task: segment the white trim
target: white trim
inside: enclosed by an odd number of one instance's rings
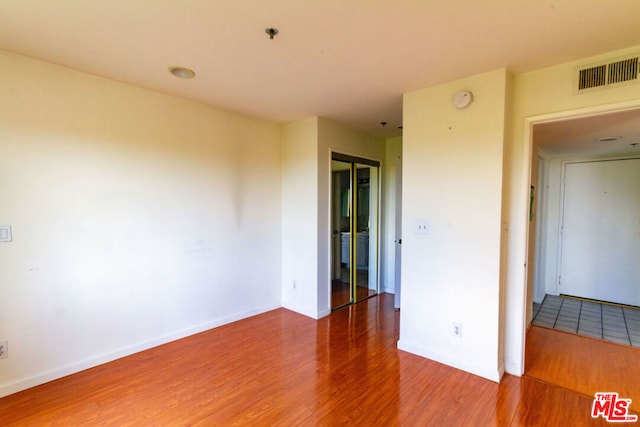
[[[547,159],[542,158],[539,153],[537,165],[538,173],[537,187],[535,189],[535,228],[536,240],[534,270],[534,287],[533,298],[535,302],[542,303],[544,296],[546,287],[544,282],[545,276],[546,264],[540,261],[546,258],[546,244],[547,236],[543,229],[546,222],[546,216],[545,214],[547,202],[546,201],[548,192],[546,188],[547,182],[546,178],[548,167]]]
[[[325,312],[325,310],[319,311],[309,306],[305,306],[294,303],[287,301],[282,301],[282,307],[286,309],[316,320],[324,316],[320,314]]]
[[[327,316],[331,314],[331,309],[327,309],[329,310],[323,310],[319,311],[316,320],[317,320]]]
[[[70,375],[91,368],[155,347],[199,333],[230,323],[257,315],[276,309],[281,307],[277,305],[271,305],[260,308],[217,319],[198,325],[190,327],[152,339],[143,341],[132,345],[127,346],[93,357],[59,367],[48,371],[42,372],[33,376],[0,386],[0,398],[68,375]]]
[[[555,285],[554,287],[556,296],[560,294],[562,265],[563,232],[564,220],[565,179],[566,169],[566,162],[562,160],[560,170],[559,196],[558,215],[557,234],[556,257],[556,264]]]
[[[493,369],[477,364],[462,360],[449,353],[444,353],[427,346],[407,342],[401,339],[397,344],[397,349],[421,356],[426,358],[449,366],[454,368],[459,369],[495,382],[499,383],[504,373],[504,366],[501,365],[498,369]]]

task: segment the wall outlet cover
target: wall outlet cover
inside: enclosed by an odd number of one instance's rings
[[[462,330],[462,328],[461,323],[458,322],[454,322],[453,324],[452,333],[454,337],[461,338]]]
[[[12,240],[11,230],[11,226],[7,225],[0,225],[0,242],[11,242]]]
[[[419,234],[429,234],[429,223],[426,221],[422,220],[418,220],[416,223],[416,233]]]

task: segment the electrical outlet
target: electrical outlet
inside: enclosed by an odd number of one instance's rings
[[[0,358],[4,358],[8,357],[8,342],[6,341],[2,342],[0,342]]]
[[[10,242],[12,241],[11,230],[11,226],[7,225],[4,225],[0,226],[0,242]]]
[[[429,223],[426,221],[422,220],[418,220],[416,223],[416,233],[419,234],[429,234]]]
[[[453,326],[452,331],[452,335],[458,338],[461,338],[462,332],[462,328],[461,323],[455,322],[454,322],[452,326]]]

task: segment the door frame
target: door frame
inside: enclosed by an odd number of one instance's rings
[[[400,309],[401,303],[401,270],[402,248],[402,156],[398,156],[395,160],[396,171],[395,194],[395,200],[396,204],[395,208],[394,251],[394,309]]]
[[[522,157],[522,163],[521,182],[519,192],[520,206],[528,208],[530,193],[532,164],[533,156],[538,154],[533,152],[533,125],[571,119],[588,117],[640,108],[640,100],[633,100],[582,108],[578,108],[561,112],[549,113],[531,116],[524,119],[524,147]],[[509,320],[517,322],[517,336],[510,336],[518,342],[516,349],[520,349],[520,356],[512,368],[522,376],[525,370],[525,357],[526,335],[528,326],[527,315],[527,306],[533,302],[528,299],[529,292],[528,287],[534,285],[528,283],[527,275],[529,256],[529,213],[528,209],[523,209],[518,224],[514,224],[514,228],[521,231],[524,238],[520,243],[524,257],[523,261],[524,268],[519,280],[511,284],[509,288],[517,292],[520,303],[518,308],[519,312]]]

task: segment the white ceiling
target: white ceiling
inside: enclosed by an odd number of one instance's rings
[[[399,135],[402,115],[402,93],[503,67],[519,72],[553,65],[640,44],[640,0],[266,0],[1,0],[0,5],[0,49],[13,52],[150,89],[189,98],[249,115],[284,123],[312,116],[324,116],[382,136]],[[198,74],[193,80],[180,80],[170,75],[166,69],[176,64],[192,68]],[[264,30],[275,26],[281,33],[270,41]],[[382,120],[389,123],[384,129],[379,125]]]

